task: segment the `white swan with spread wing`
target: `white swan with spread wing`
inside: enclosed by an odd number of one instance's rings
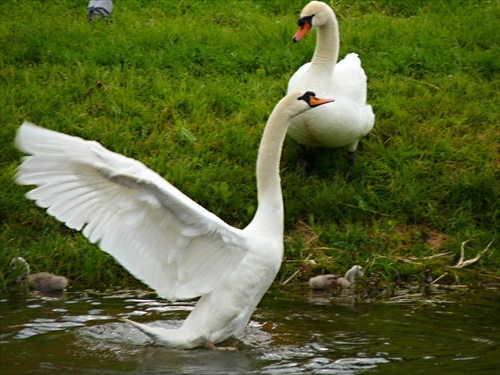
[[[289,94],[276,105],[265,127],[257,158],[258,209],[251,223],[243,230],[232,227],[190,199],[157,174],[139,162],[108,150],[96,142],[88,141],[25,123],[19,128],[16,140],[18,148],[29,154],[20,165],[16,177],[17,183],[25,185],[39,185],[26,195],[69,227],[82,231],[83,235],[113,257],[132,274],[155,290],[159,296],[172,300],[201,297],[192,311],[179,329],[168,329],[149,326],[129,321],[159,344],[186,349],[220,342],[232,336],[241,335],[253,311],[274,279],[282,262],[283,248],[284,213],[279,173],[279,163],[282,146],[290,120],[298,114],[333,101],[314,97],[314,93],[301,91]]]
[[[299,28],[293,39],[297,43],[310,29],[317,29],[317,35],[316,48],[311,62],[305,64],[293,75],[288,84],[288,92],[297,90],[312,89],[319,96],[335,98],[335,103],[329,106],[324,106],[300,115],[293,119],[287,133],[301,145],[335,148],[346,146],[348,151],[348,171],[350,171],[354,161],[354,156],[360,139],[368,134],[374,126],[375,116],[371,106],[366,103],[367,93],[367,78],[357,54],[353,53],[349,54],[341,61],[337,63],[339,52],[339,33],[338,24],[334,11],[324,2],[312,1],[303,8],[298,22]]]

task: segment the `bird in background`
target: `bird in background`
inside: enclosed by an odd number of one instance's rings
[[[309,284],[312,289],[317,290],[326,290],[331,289],[338,286],[344,287],[348,287],[352,286],[356,282],[356,278],[361,277],[364,275],[363,267],[356,265],[350,269],[346,272],[344,278],[338,275],[330,274],[316,276],[309,279]]]
[[[291,92],[279,101],[272,112],[265,127],[258,152],[256,171],[258,204],[254,218],[245,229],[234,228],[189,198],[160,176],[138,161],[110,151],[97,143],[46,129],[25,122],[19,129],[16,138],[16,147],[29,154],[19,166],[15,179],[18,184],[39,186],[27,193],[27,198],[34,200],[51,215],[71,228],[82,231],[83,235],[113,257],[133,275],[155,290],[159,296],[170,300],[200,298],[179,329],[166,329],[126,320],[161,345],[184,349],[202,346],[212,347],[230,337],[237,337],[241,335],[257,305],[273,281],[282,263],[283,253],[284,211],[279,171],[280,156],[287,129],[292,118],[313,108],[332,104],[333,100],[316,97],[313,92]]]
[[[288,92],[306,88],[314,90],[318,96],[335,98],[335,103],[329,106],[321,107],[298,116],[292,120],[288,132],[289,136],[298,142],[301,170],[305,171],[305,146],[311,146],[332,148],[347,147],[348,177],[354,164],[355,154],[360,139],[368,134],[374,126],[375,116],[371,106],[366,103],[367,95],[367,77],[361,65],[361,61],[356,53],[350,53],[342,61],[337,62],[339,54],[339,29],[337,19],[332,8],[323,2],[313,1],[305,6],[301,12],[298,22],[299,28],[293,38],[294,42],[298,42],[311,30],[317,29],[316,42],[316,47],[311,61],[299,68],[289,81],[288,86]]]
[[[11,260],[10,265],[11,269],[16,270],[21,270],[22,273],[17,277],[17,281],[21,283],[25,280],[27,280],[30,286],[34,289],[40,291],[48,292],[55,291],[61,291],[65,289],[68,284],[68,280],[63,276],[55,275],[51,273],[45,272],[30,274],[30,269],[29,265],[24,258],[20,257],[16,257]]]
[[[90,22],[97,19],[107,19],[111,13],[113,8],[113,4],[112,0],[90,0],[88,4],[87,11],[87,17]]]

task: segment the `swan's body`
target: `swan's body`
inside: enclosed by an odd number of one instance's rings
[[[242,333],[253,311],[275,277],[282,262],[284,214],[279,174],[279,164],[281,149],[289,122],[295,116],[315,106],[332,101],[316,99],[312,93],[294,92],[281,100],[274,109],[265,128],[257,160],[258,209],[252,222],[243,230],[232,227],[190,199],[158,175],[137,161],[109,151],[99,144],[48,130],[26,123],[20,127],[16,140],[19,148],[32,155],[25,158],[16,175],[17,183],[40,186],[27,194],[28,198],[36,200],[39,206],[48,208],[47,212],[70,227],[79,230],[92,242],[98,242],[101,249],[111,255],[131,273],[155,290],[159,296],[172,300],[202,296],[180,329],[162,329],[131,322],[159,344],[180,348],[192,348],[204,345],[208,342],[217,343]]]
[[[12,260],[10,264],[11,268],[16,269],[22,269],[22,273],[17,279],[19,283],[26,279],[31,287],[37,290],[42,291],[48,292],[55,291],[61,291],[65,289],[68,283],[67,279],[63,276],[55,275],[47,272],[43,272],[32,274],[30,274],[30,270],[29,265],[23,257],[17,257]]]
[[[333,288],[336,284],[336,280],[341,276],[332,274],[327,274],[325,275],[321,275],[313,277],[309,279],[309,284],[311,288],[311,289],[318,290],[327,290]]]
[[[113,6],[112,0],[90,0],[88,4],[87,11],[87,17],[90,22],[96,19],[106,19],[110,14],[112,12]]]
[[[319,290],[325,290],[333,288],[337,286],[346,287],[352,286],[355,282],[357,277],[361,277],[365,274],[361,266],[356,265],[350,268],[346,273],[344,277],[337,275],[328,274],[326,275],[321,275],[310,278],[309,284],[312,289]]]
[[[371,106],[366,103],[367,91],[367,78],[357,54],[353,53],[349,54],[341,61],[337,63],[339,52],[339,33],[337,19],[332,9],[324,3],[316,1],[312,1],[302,9],[299,21],[299,29],[294,37],[294,41],[298,41],[311,29],[317,29],[317,37],[316,48],[311,62],[305,64],[293,75],[288,84],[288,92],[312,88],[319,96],[335,98],[335,103],[329,106],[321,107],[300,115],[293,119],[287,133],[300,144],[310,146],[317,146],[333,148],[346,146],[348,151],[349,170],[354,162],[354,155],[360,139],[368,134],[373,128],[375,117]]]

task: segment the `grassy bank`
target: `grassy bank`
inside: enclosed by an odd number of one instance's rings
[[[15,185],[12,179],[22,154],[12,146],[16,130],[23,120],[87,139],[95,139],[109,149],[140,160],[225,221],[242,229],[251,219],[256,208],[255,161],[263,126],[275,103],[284,95],[288,79],[302,64],[310,60],[315,46],[315,32],[296,45],[291,42],[300,10],[307,1],[123,1],[116,4],[111,22],[86,22],[84,1],[10,1],[0,4],[0,136],[1,158],[0,183],[0,265],[2,289],[14,283],[7,267],[12,256],[21,255],[31,263],[34,271],[46,270],[66,275],[74,284],[90,287],[110,285],[136,286],[136,281],[107,255],[23,197],[28,188]],[[276,282],[305,280],[314,273],[341,272],[357,262],[384,283],[419,281],[427,267],[439,283],[494,282],[500,280],[499,191],[499,4],[495,1],[352,0],[331,2],[339,19],[341,35],[341,57],[350,52],[358,52],[369,79],[369,100],[377,116],[374,131],[361,141],[351,183],[345,183],[345,150],[312,150],[306,177],[298,172],[295,142],[287,138],[283,151],[282,180],[286,212],[286,259]],[[462,268],[452,267],[460,261],[462,247],[467,260],[486,249],[477,261]]]

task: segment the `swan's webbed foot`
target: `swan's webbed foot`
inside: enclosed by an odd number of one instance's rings
[[[206,349],[213,350],[223,351],[224,350],[229,351],[233,351],[238,349],[235,347],[219,347],[217,346],[212,342],[208,340],[207,340],[204,346],[205,346]]]

